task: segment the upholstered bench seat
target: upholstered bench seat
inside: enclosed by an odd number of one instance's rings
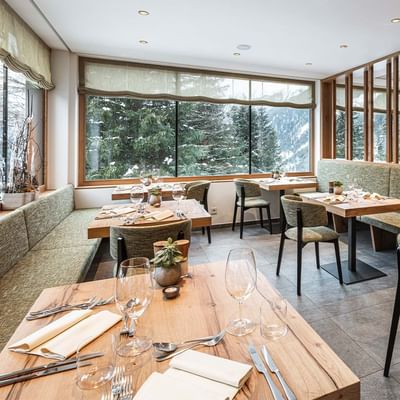
[[[400,234],[400,212],[387,212],[389,213],[374,214],[360,217],[360,221],[367,224],[374,226],[380,229],[388,231],[394,234]]]

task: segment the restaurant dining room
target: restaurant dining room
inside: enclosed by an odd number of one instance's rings
[[[151,0],[0,0],[0,400],[400,400],[400,263],[400,2],[396,0],[215,1]]]

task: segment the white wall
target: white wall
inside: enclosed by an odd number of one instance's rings
[[[77,167],[78,153],[78,128],[79,124],[78,105],[78,56],[64,51],[52,50],[52,70],[53,78],[56,88],[49,93],[48,118],[48,175],[47,184],[49,189],[54,189],[71,182],[76,187],[78,183],[78,171]],[[211,185],[209,196],[209,207],[217,207],[217,215],[213,216],[213,224],[223,224],[232,222],[234,199],[234,186],[232,182],[216,182]],[[76,208],[83,208],[99,207],[105,204],[111,203],[112,188],[77,188],[75,195]],[[279,214],[279,197],[278,192],[264,193],[264,197],[271,202],[271,210],[272,218],[277,218]],[[315,114],[315,160],[319,159],[320,150],[319,131],[320,122],[318,105]],[[246,221],[257,219],[256,210],[248,210],[245,217]],[[319,83],[317,83],[316,92],[317,102],[319,106]]]

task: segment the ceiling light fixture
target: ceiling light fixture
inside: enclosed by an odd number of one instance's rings
[[[343,49],[350,47],[346,44],[341,44],[339,47],[342,49]]]
[[[237,52],[233,53],[234,56],[240,56],[241,54]]]
[[[151,14],[147,11],[145,10],[144,10],[140,10],[139,9],[138,14],[142,16],[147,16]]]
[[[391,21],[389,22],[394,23],[400,23],[400,17],[398,17],[391,19]]]
[[[237,47],[237,49],[242,50],[249,50],[251,49],[251,45],[247,44],[239,44]]]
[[[306,66],[312,66],[312,63],[310,62],[305,63]]]
[[[148,41],[144,40],[139,40],[139,43],[144,45],[148,44]]]

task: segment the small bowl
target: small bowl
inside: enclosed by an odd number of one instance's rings
[[[180,287],[178,286],[170,286],[166,287],[162,290],[166,299],[171,299],[175,298],[179,295],[180,289]]]

